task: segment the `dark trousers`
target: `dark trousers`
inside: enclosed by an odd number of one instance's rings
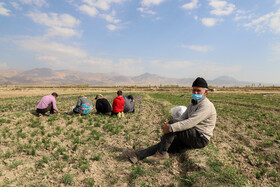
[[[111,116],[118,115],[119,111],[118,113],[114,113],[112,110],[111,115]]]
[[[38,113],[44,114],[49,111],[50,111],[50,114],[54,114],[54,111],[52,103],[50,104],[49,104],[47,108],[43,109],[41,109],[37,108],[36,111]]]
[[[194,128],[192,128],[187,130],[178,132],[173,132],[166,134],[161,137],[161,141],[157,144],[147,148],[143,150],[137,151],[136,154],[139,159],[143,159],[149,156],[150,156],[154,155],[157,151],[162,154],[165,154],[166,152],[173,153],[183,152],[187,150],[188,149],[193,149],[202,148],[206,146],[209,142],[209,140],[201,133]]]
[[[73,111],[73,113],[79,114],[79,113],[76,109],[78,108],[74,108]]]

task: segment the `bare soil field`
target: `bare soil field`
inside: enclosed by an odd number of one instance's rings
[[[110,115],[100,115],[93,112],[87,116],[68,115],[71,106],[76,105],[78,94],[85,94],[95,105],[94,96],[101,92],[111,103],[118,88],[7,88],[1,87],[0,104],[1,108],[0,121],[0,186],[280,186],[280,117],[279,113],[280,103],[280,90],[219,90],[208,94],[208,98],[214,103],[218,116],[215,131],[209,145],[203,149],[193,150],[188,150],[184,153],[172,154],[170,158],[162,163],[152,163],[147,160],[140,161],[136,164],[130,163],[122,153],[124,148],[130,148],[138,150],[157,143],[162,135],[161,126],[171,117],[169,111],[173,106],[183,105],[187,106],[191,99],[191,93],[189,88],[121,88],[125,94],[131,94],[135,95],[136,110],[134,114],[126,114],[124,118],[111,117]],[[58,93],[57,103],[60,113],[51,117],[47,116],[35,117],[34,110],[41,97],[54,91]]]

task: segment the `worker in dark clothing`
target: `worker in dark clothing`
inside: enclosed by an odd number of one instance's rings
[[[98,94],[98,96],[97,94],[95,98],[96,100],[96,107],[97,113],[108,113],[112,111],[112,107],[111,105],[106,98],[104,98],[102,94]]]

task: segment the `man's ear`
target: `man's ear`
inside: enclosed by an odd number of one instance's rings
[[[206,89],[204,94],[202,95],[206,96],[208,93],[208,89]]]

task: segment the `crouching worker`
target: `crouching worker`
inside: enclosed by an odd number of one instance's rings
[[[101,113],[103,114],[108,113],[112,111],[112,107],[108,100],[105,98],[104,98],[102,94],[98,94],[98,96],[97,94],[95,98],[96,100],[96,107],[95,105],[97,112],[97,113]]]
[[[119,118],[124,117],[123,108],[124,110],[125,101],[123,97],[122,96],[122,91],[120,90],[118,91],[117,92],[117,96],[113,101],[113,102],[112,106],[113,110],[111,114],[113,117],[113,115],[117,115]]]
[[[89,114],[92,110],[92,106],[90,104],[89,100],[84,95],[80,95],[79,97],[78,95],[78,100],[76,105],[74,109],[73,108],[73,113],[78,113],[76,114],[84,115]]]
[[[135,152],[131,150],[127,149],[124,150],[124,153],[132,163],[136,163],[139,160],[146,158],[152,161],[156,161],[163,160],[169,158],[169,153],[180,152],[184,151],[187,149],[192,149],[203,148],[208,144],[213,133],[216,121],[216,111],[214,106],[212,102],[210,102],[206,96],[208,91],[207,90],[208,86],[206,81],[202,78],[198,77],[193,83],[192,88],[192,100],[183,115],[182,121],[178,121],[172,120],[168,122],[165,122],[162,128],[164,134],[161,138],[161,141],[157,144],[146,149]]]
[[[133,113],[135,112],[135,108],[134,97],[131,95],[125,96],[127,95],[123,95],[123,97],[125,101],[123,112],[126,113]]]
[[[41,99],[36,107],[36,111],[38,118],[40,115],[41,114],[45,115],[46,112],[50,111],[50,115],[48,116],[52,116],[55,112],[57,113],[59,112],[56,105],[56,99],[58,96],[58,94],[54,92],[50,95],[45,96]]]

